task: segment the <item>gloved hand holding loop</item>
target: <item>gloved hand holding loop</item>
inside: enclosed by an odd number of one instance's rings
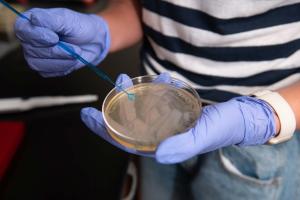
[[[43,9],[34,8],[22,14],[31,19],[29,21],[19,17],[15,24],[15,29],[16,35],[21,41],[24,52],[25,58],[31,68],[39,72],[44,77],[50,77],[66,75],[79,68],[83,67],[82,63],[74,58],[63,49],[57,45],[59,41],[63,41],[79,55],[91,63],[95,65],[99,64],[106,56],[110,47],[110,36],[108,26],[104,19],[99,16],[79,13],[65,8]]]

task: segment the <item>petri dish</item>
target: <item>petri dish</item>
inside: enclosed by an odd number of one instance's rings
[[[135,97],[134,101],[129,99],[126,93],[120,92],[115,88],[109,92],[104,101],[102,106],[103,116],[108,132],[113,139],[122,145],[128,148],[147,153],[151,153],[155,151],[159,143],[166,138],[188,130],[194,126],[201,113],[201,102],[198,93],[190,86],[186,83],[178,79],[172,78],[170,83],[157,83],[154,81],[158,76],[142,76],[131,79],[133,85],[125,90],[129,93],[133,93]]]

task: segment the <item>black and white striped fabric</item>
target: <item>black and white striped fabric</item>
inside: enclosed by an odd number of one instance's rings
[[[217,102],[224,101],[236,96],[249,94],[262,89],[277,89],[300,80],[300,0],[142,0],[141,3],[143,8],[142,13],[143,25],[145,36],[144,46],[141,53],[144,68],[148,74],[155,74],[167,71],[173,76],[188,82],[198,91],[202,99],[207,102]]]

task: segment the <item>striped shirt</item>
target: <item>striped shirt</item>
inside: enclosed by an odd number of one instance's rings
[[[207,102],[217,102],[224,101],[236,96],[249,94],[262,89],[277,89],[292,84],[300,79],[300,0],[141,0],[143,28],[145,34],[143,47],[141,53],[143,67],[148,74],[156,74],[167,71],[174,77],[184,80],[196,89],[202,99]]]

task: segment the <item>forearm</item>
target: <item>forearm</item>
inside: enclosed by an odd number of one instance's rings
[[[142,30],[140,21],[140,12],[141,10],[138,1],[134,0],[110,0],[107,8],[102,12],[98,14],[105,19],[108,23],[110,32],[111,42],[110,52],[114,52],[125,48],[131,46],[139,41],[142,37]]]
[[[288,103],[291,107],[295,115],[296,119],[296,123],[297,125],[296,127],[299,131],[300,127],[300,81],[294,84],[283,88],[278,90],[277,93],[278,91],[281,95]]]

